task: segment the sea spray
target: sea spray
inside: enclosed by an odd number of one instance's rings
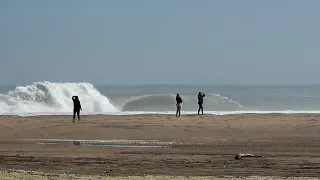
[[[122,101],[122,103],[118,104],[114,102],[122,111],[148,111],[152,112],[153,111],[162,112],[175,110],[175,94],[148,94],[144,95],[128,97],[127,96],[126,101]],[[247,110],[251,110],[245,107],[240,103],[235,101],[230,98],[217,94],[208,94],[205,98],[204,102],[205,110],[210,111],[224,111]],[[198,106],[197,102],[198,102],[196,95],[187,94],[183,95],[183,93],[181,96],[183,100],[183,111],[197,111]]]
[[[240,103],[235,101],[228,97],[220,95],[221,94],[209,94],[214,97],[215,97],[219,100],[227,103],[232,103],[239,107],[240,108],[244,109],[245,110],[252,110],[250,109],[245,107],[241,104]]]
[[[164,86],[137,87],[99,86],[96,87],[89,83],[55,83],[54,82],[37,82],[29,85],[19,86],[15,88],[2,87],[0,97],[0,115],[19,115],[24,116],[47,115],[72,115],[73,104],[71,98],[74,95],[78,95],[81,101],[83,109],[82,114],[106,114],[121,115],[144,114],[176,114],[175,98],[176,92],[180,93],[183,99],[182,114],[196,114],[198,109],[197,100],[197,95],[198,89],[202,89],[206,94],[204,101],[205,114],[216,114],[220,115],[227,114],[258,113],[319,113],[320,102],[318,97],[320,97],[320,87],[291,87],[286,89],[271,87],[237,87],[215,87],[209,88],[194,86],[187,87],[183,86],[172,87]]]
[[[83,113],[96,113],[117,112],[118,110],[110,103],[109,99],[101,94],[92,84],[88,83],[56,83],[44,81],[45,82],[36,82],[30,85],[23,86],[19,86],[5,94],[0,94],[0,114],[12,113],[16,114],[23,113],[44,113],[42,112],[52,113],[56,114],[66,112],[72,112],[73,107],[73,103],[71,97],[75,95],[79,96],[83,109]]]

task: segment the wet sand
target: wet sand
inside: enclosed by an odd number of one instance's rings
[[[82,121],[72,123],[72,116],[40,116],[34,117],[0,116],[0,168],[4,170],[15,169],[38,171],[49,173],[57,173],[118,176],[144,176],[153,178],[157,175],[178,176],[213,176],[217,177],[228,176],[269,176],[286,177],[290,176],[303,177],[320,177],[320,115],[314,114],[242,114],[221,116],[207,115],[201,116],[189,115],[178,118],[170,115],[148,115],[114,116],[100,115],[82,116]],[[265,156],[258,158],[246,158],[238,160],[234,159],[235,155],[242,152]],[[65,142],[60,139],[69,139],[71,142]],[[110,140],[108,141],[92,141],[90,140]],[[139,140],[132,142],[128,140]]]

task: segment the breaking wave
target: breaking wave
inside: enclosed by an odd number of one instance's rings
[[[82,105],[83,114],[109,114],[120,113],[135,114],[138,112],[154,113],[155,112],[162,113],[175,111],[175,94],[149,94],[137,96],[129,95],[116,98],[112,97],[107,97],[102,94],[90,83],[56,83],[44,81],[45,82],[36,82],[32,84],[24,86],[19,86],[12,90],[4,94],[0,94],[0,114],[54,114],[71,114],[73,107],[73,103],[71,97],[74,95],[78,95]],[[205,111],[248,111],[250,110],[238,102],[231,99],[231,98],[216,94],[208,94],[205,98],[204,105]],[[198,107],[197,102],[197,97],[193,94],[181,95],[183,99],[183,111],[196,112]]]
[[[22,116],[71,114],[73,109],[73,103],[71,97],[75,95],[79,96],[83,110],[82,114],[111,114],[120,115],[143,114],[170,114],[175,113],[175,94],[168,93],[171,89],[166,89],[164,94],[150,94],[134,95],[134,93],[140,93],[139,90],[126,89],[125,93],[116,91],[109,88],[105,89],[101,92],[90,83],[58,83],[43,81],[45,82],[36,82],[32,84],[24,86],[19,86],[8,92],[0,94],[0,114],[5,115],[22,115]],[[319,97],[312,88],[310,94],[299,94],[300,90],[296,94],[288,92],[279,95],[275,95],[272,89],[271,94],[267,91],[261,95],[254,94],[253,91],[243,95],[231,94],[228,96],[224,96],[218,93],[214,94],[206,94],[204,101],[204,109],[206,114],[231,114],[254,113],[320,113],[318,110],[319,104]],[[192,114],[196,112],[198,108],[197,101],[197,94],[185,93],[181,94],[183,101],[182,110],[184,114]],[[141,91],[146,91],[146,89],[141,89]]]
[[[110,102],[108,98],[102,95],[92,84],[88,83],[54,83],[44,81],[46,82],[36,82],[30,85],[24,86],[19,86],[5,94],[0,94],[0,113],[5,114],[12,113],[10,114],[31,113],[61,113],[68,112],[72,111],[73,107],[73,103],[71,97],[74,95],[78,95],[82,105],[83,112],[94,112],[98,113],[103,112],[116,112],[119,110],[113,106]]]
[[[136,96],[128,98],[128,100],[118,107],[123,111],[171,111],[175,109],[175,94],[150,94],[148,95]],[[205,98],[204,104],[205,110],[210,111],[228,111],[247,110],[251,109],[246,108],[241,104],[227,97],[217,94],[208,94]],[[183,111],[196,111],[198,107],[197,102],[197,96],[193,95],[181,95],[183,99]]]

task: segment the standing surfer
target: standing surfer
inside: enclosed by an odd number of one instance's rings
[[[74,104],[73,115],[73,122],[75,121],[75,117],[76,113],[78,117],[78,121],[80,121],[80,109],[82,112],[81,104],[79,99],[78,96],[72,96],[73,104]]]
[[[180,113],[182,105],[182,99],[180,95],[178,93],[176,96],[176,106],[177,108],[176,113],[176,117],[178,117],[178,113],[180,118]]]
[[[205,97],[205,94],[200,92],[199,91],[198,98],[198,106],[199,104],[198,115],[199,115],[201,109],[201,111],[203,116],[203,97]]]

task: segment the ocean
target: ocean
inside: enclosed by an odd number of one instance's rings
[[[199,91],[205,93],[204,104],[204,113],[209,114],[265,113],[320,113],[320,85],[155,85],[133,86],[101,86],[88,83],[64,83],[42,82],[36,82],[29,85],[23,85],[16,87],[0,87],[0,115],[19,115],[23,116],[40,115],[58,115],[71,114],[73,109],[73,103],[70,96],[78,95],[83,109],[82,114],[106,114],[119,115],[142,114],[175,114],[175,96],[178,92],[183,98],[182,114],[192,114],[197,113],[197,95]]]

